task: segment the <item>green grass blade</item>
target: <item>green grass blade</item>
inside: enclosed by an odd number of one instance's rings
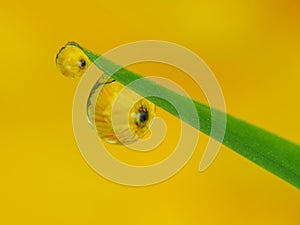
[[[227,121],[225,137],[221,141],[218,131],[211,137],[221,142],[226,146],[274,174],[280,177],[296,187],[300,190],[300,146],[265,130],[229,115],[226,113]],[[142,78],[142,76],[126,69],[115,63],[74,43],[71,44],[80,47],[94,64],[105,73],[111,76],[119,82],[126,85],[138,79]],[[210,136],[211,126],[211,115],[212,111],[221,118],[225,113],[212,108],[195,100],[193,100],[197,110],[198,118],[190,117],[188,110],[181,119],[192,126],[204,133]],[[148,79],[142,79],[142,85],[129,87],[142,96],[147,96],[152,93],[160,93],[162,97],[167,95],[179,103],[184,107],[191,100],[179,94]],[[163,99],[155,97],[147,97],[153,103],[167,111],[173,115],[178,117],[177,111],[169,102]],[[201,127],[195,126],[195,119],[199,120]]]

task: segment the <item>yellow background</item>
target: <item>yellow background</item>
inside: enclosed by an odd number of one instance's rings
[[[139,188],[126,187],[107,181],[92,170],[81,156],[74,139],[71,120],[73,97],[78,81],[65,78],[58,74],[55,65],[55,54],[68,40],[73,40],[99,53],[103,53],[121,44],[144,39],[159,39],[174,42],[189,48],[203,58],[217,76],[224,93],[228,112],[300,144],[299,98],[300,68],[300,4],[299,0],[209,1],[126,1],[29,1],[2,1],[0,9],[1,49],[0,59],[1,65],[0,99],[1,103],[1,145],[0,170],[1,176],[0,199],[0,224],[59,224],[63,225],[126,224],[134,225],[163,224],[273,224],[300,225],[300,195],[297,189],[223,146],[214,164],[202,174],[197,171],[202,151],[200,146],[186,167],[171,179],[154,186]]]

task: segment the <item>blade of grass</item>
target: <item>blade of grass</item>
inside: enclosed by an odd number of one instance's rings
[[[300,190],[300,146],[265,130],[234,117],[226,113],[227,120],[226,131],[223,142],[217,132],[212,137],[243,156],[272,173],[280,177],[296,187]],[[126,69],[119,65],[93,52],[86,49],[75,43],[72,43],[83,50],[89,58],[98,68],[124,85],[127,85],[136,80],[142,78],[142,76]],[[204,133],[210,136],[211,124],[211,113],[213,110],[217,118],[225,115],[225,113],[212,108],[193,99],[198,114],[198,118],[189,115],[188,110],[181,119],[192,126]],[[158,93],[169,96],[180,104],[184,108],[187,103],[191,100],[179,94],[148,79],[142,79],[142,85],[129,87],[142,96],[147,96],[152,93]],[[175,108],[167,101],[163,99],[155,97],[148,97],[146,98],[178,118],[178,114]],[[195,126],[195,124],[201,124],[201,127]],[[195,123],[195,120],[199,120],[199,123]]]

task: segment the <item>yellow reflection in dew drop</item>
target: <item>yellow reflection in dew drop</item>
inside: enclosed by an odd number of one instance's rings
[[[152,121],[155,116],[155,105],[146,99],[144,98],[139,98],[137,94],[128,89],[122,92],[124,86],[111,79],[100,86],[99,85],[100,91],[95,91],[95,96],[91,95],[90,98],[93,99],[88,109],[88,116],[90,121],[95,127],[100,137],[107,142],[113,144],[130,144],[145,136],[149,131]]]
[[[58,69],[62,74],[63,75],[70,78],[77,78],[81,77],[91,63],[87,56],[86,56],[82,50],[75,46],[69,45],[65,45],[59,52],[56,57],[56,64]]]
[[[128,89],[124,92],[121,90],[125,87],[111,78],[107,79],[101,84],[101,77],[99,81],[95,86],[98,91],[94,88],[91,93],[87,103],[87,116],[89,121],[96,129],[100,137],[107,142],[113,144],[130,144],[145,136],[148,132],[152,121],[155,116],[155,105],[146,99],[142,98],[136,101],[138,95],[132,91]],[[68,44],[59,51],[56,57],[56,65],[61,74],[70,78],[78,78],[82,76],[91,63],[88,58],[81,49],[76,46]],[[114,104],[118,98],[116,107]],[[128,110],[128,106],[131,106],[130,110]],[[116,121],[111,121],[113,117]],[[114,107],[118,109],[113,111]],[[112,113],[114,114],[112,118]]]

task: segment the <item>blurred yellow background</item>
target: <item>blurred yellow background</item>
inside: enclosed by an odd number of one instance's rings
[[[300,192],[295,188],[227,148],[223,147],[215,162],[206,172],[200,174],[197,169],[202,152],[201,143],[187,166],[172,178],[160,184],[139,188],[126,187],[108,181],[97,174],[88,166],[77,148],[72,128],[72,103],[78,80],[71,80],[63,77],[56,71],[55,54],[68,40],[73,40],[101,54],[126,42],[148,39],[156,39],[174,42],[189,48],[203,58],[214,72],[223,90],[228,112],[300,144],[299,98],[300,70],[300,4],[299,0],[209,1],[156,1],[147,2],[135,1],[17,1],[2,1],[0,10],[1,46],[0,58],[2,79],[0,83],[1,117],[1,152],[0,167],[2,181],[0,189],[0,224],[58,224],[63,225],[128,224],[132,225],[169,224],[206,224],[277,224],[300,225]]]

